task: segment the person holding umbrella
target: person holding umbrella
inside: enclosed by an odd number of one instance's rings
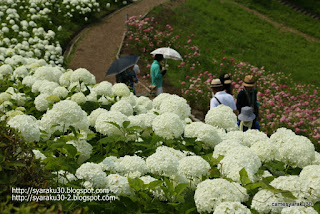
[[[162,83],[163,77],[166,73],[166,70],[164,69],[162,69],[161,62],[164,58],[162,54],[156,54],[154,58],[154,60],[151,66],[151,71],[152,85],[155,87],[157,87],[157,90],[156,95],[163,93]]]
[[[138,77],[137,79],[136,72],[134,70],[134,66],[132,66],[123,72],[116,75],[116,82],[119,83],[123,83],[127,85],[133,93],[135,95],[136,95],[135,90],[135,83],[139,82],[138,81]]]

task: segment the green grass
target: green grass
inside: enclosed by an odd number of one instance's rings
[[[199,46],[201,50],[202,60],[201,65],[203,69],[213,72],[213,67],[209,61],[224,56],[229,57],[233,57],[237,60],[248,62],[258,67],[263,66],[268,70],[275,72],[282,71],[287,74],[291,74],[294,79],[303,83],[313,83],[319,86],[320,84],[319,60],[320,56],[320,43],[307,41],[302,37],[293,33],[280,31],[271,24],[259,18],[255,15],[241,8],[234,3],[229,1],[207,0],[190,0],[171,11],[159,6],[152,14],[158,17],[162,24],[166,23],[170,23],[173,27],[181,30],[182,37],[194,33],[193,43]],[[183,81],[184,75],[179,74],[173,76]],[[180,82],[176,79],[171,82]]]
[[[289,26],[307,34],[315,37],[320,38],[320,22],[307,15],[301,13],[294,10],[290,7],[282,4],[275,0],[270,0],[266,1],[266,0],[261,1],[253,0],[235,0],[238,2],[265,15],[278,22],[287,26]],[[318,4],[320,6],[320,0]]]

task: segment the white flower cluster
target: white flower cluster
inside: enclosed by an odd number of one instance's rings
[[[312,207],[305,207],[301,206],[297,207],[295,206],[293,207],[287,207],[283,209],[282,208],[281,214],[318,214],[318,212]]]
[[[33,116],[27,115],[17,115],[9,120],[7,124],[11,127],[18,130],[27,142],[38,142],[40,139],[40,130],[37,121]]]
[[[307,198],[314,203],[320,200],[320,165],[310,165],[303,168],[299,175],[302,181],[303,185],[303,191],[306,195]]]
[[[109,97],[113,96],[112,85],[110,82],[106,81],[103,81],[93,87],[93,91],[95,92],[97,96],[105,96]]]
[[[205,123],[210,124],[210,125],[225,129],[225,130],[230,131],[236,130],[238,129],[237,122],[237,118],[230,107],[224,105],[220,105],[217,107],[209,110],[205,117]]]
[[[257,141],[257,142],[253,144],[250,148],[250,150],[258,156],[262,162],[268,162],[274,160],[279,159],[279,151],[278,149],[272,142],[268,137],[266,140]]]
[[[71,73],[70,80],[72,82],[82,82],[86,84],[95,84],[96,82],[95,76],[88,71],[87,69],[83,68],[79,68],[75,70]]]
[[[107,179],[106,173],[104,172],[103,171],[102,167],[98,164],[97,164],[89,162],[83,164],[76,170],[76,174],[75,174],[78,179],[83,179],[86,181],[90,182],[93,186],[93,187],[100,188],[105,188],[108,182]]]
[[[186,137],[193,138],[197,138],[196,141],[200,141],[204,142],[207,146],[212,148],[219,144],[221,141],[221,139],[218,132],[218,129],[210,125],[200,122],[192,122],[192,123],[185,126],[184,132],[184,136]]]
[[[179,116],[173,113],[166,112],[156,117],[152,123],[152,128],[155,134],[166,139],[174,139],[179,137],[183,134],[184,128],[182,122],[179,117]]]
[[[139,177],[146,174],[149,171],[146,164],[145,159],[144,161],[141,157],[135,156],[129,156],[127,155],[125,156],[119,160],[119,164],[117,164],[116,169],[116,171],[123,175],[131,177]]]
[[[109,174],[106,179],[107,183],[106,187],[113,193],[118,196],[123,195],[131,195],[133,194],[133,190],[131,189],[129,185],[128,178],[117,174]]]
[[[256,210],[259,213],[280,213],[283,208],[283,207],[276,206],[272,206],[272,203],[285,202],[285,201],[281,194],[276,194],[268,190],[262,189],[255,194],[252,200],[251,208]]]
[[[113,85],[112,88],[112,89],[114,96],[125,97],[130,96],[130,90],[127,85],[126,85],[123,83],[117,83]]]
[[[90,158],[92,151],[93,153],[93,149],[92,145],[87,142],[87,141],[79,139],[80,140],[74,141],[68,141],[67,144],[70,144],[74,146],[77,150],[77,152],[82,153],[79,156],[78,161],[77,159],[78,164],[81,164]]]
[[[89,122],[90,126],[95,126],[96,121],[99,116],[103,113],[109,112],[105,109],[101,108],[96,108],[98,109],[93,110],[89,116],[88,117]]]
[[[142,96],[138,98],[137,97],[137,102],[134,110],[139,114],[146,113],[153,108],[153,102],[147,97]]]
[[[122,125],[124,121],[129,121],[128,117],[125,115],[119,112],[115,111],[111,112],[112,111],[108,111],[99,115],[99,116],[96,120],[95,127],[97,132],[99,132],[102,134],[110,136],[119,135],[123,135],[123,132],[117,127],[113,124],[112,124],[109,122],[115,123],[121,127],[123,127]]]
[[[243,205],[239,202],[221,202],[221,203],[217,205],[216,209],[214,210],[213,214],[251,214],[251,212],[247,207]]]
[[[209,170],[211,169],[210,164],[201,157],[199,156],[188,156],[179,160],[178,173],[183,175],[188,179],[193,180],[198,179],[198,180],[202,178],[202,176],[205,176],[209,174]]]
[[[221,174],[231,179],[240,183],[240,175],[239,173],[243,167],[245,169],[251,182],[254,182],[256,178],[255,175],[260,167],[261,166],[261,162],[257,155],[252,152],[249,148],[243,146],[240,146],[232,148],[228,151],[227,151],[223,159],[221,160],[219,165],[218,166],[219,171],[220,169]]]
[[[65,131],[71,126],[79,130],[87,130],[89,126],[89,122],[87,117],[87,113],[81,109],[81,107],[76,103],[72,101],[68,100],[63,100],[53,105],[53,108],[45,113],[41,119],[40,122],[40,128],[46,132],[50,135],[56,131],[56,130]]]
[[[179,162],[178,158],[171,153],[167,151],[155,151],[157,152],[153,154],[146,159],[146,164],[151,173],[158,175],[171,176],[177,174],[177,170],[178,168]]]
[[[112,105],[110,111],[115,111],[120,112],[125,115],[128,116],[133,115],[133,110],[132,106],[128,102],[124,100],[121,100]]]
[[[176,95],[170,95],[165,98],[160,105],[159,110],[160,110],[159,113],[162,114],[168,112],[177,114],[180,118],[182,120],[183,120],[191,115],[191,109],[186,100],[183,98]]]
[[[315,159],[315,150],[314,146],[309,139],[303,136],[299,136],[294,133],[290,130],[283,128],[279,128],[275,133],[271,135],[270,139],[274,142],[278,149],[280,154],[279,160],[293,167],[298,167],[302,168],[308,165],[311,165]]]
[[[232,183],[224,179],[220,179],[215,179],[211,180],[209,179],[199,183],[195,192],[194,198],[198,213],[199,212],[213,212],[220,203],[225,202],[243,202],[249,199],[245,188],[241,187],[238,183]]]

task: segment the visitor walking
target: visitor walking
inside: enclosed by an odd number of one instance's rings
[[[249,106],[252,108],[253,112],[256,116],[256,121],[259,116],[259,108],[257,100],[257,91],[255,88],[255,80],[253,76],[254,75],[249,75],[245,76],[243,84],[244,87],[243,88],[239,93],[237,97],[237,100],[236,105],[239,112],[240,114],[241,112],[242,107]]]
[[[213,96],[210,102],[210,109],[216,107],[221,104],[225,105],[229,107],[237,114],[237,110],[235,102],[233,96],[225,92],[224,89],[223,85],[220,80],[221,79],[213,79],[211,82],[211,88],[213,92]]]
[[[133,93],[134,95],[136,94],[135,89],[135,83],[139,82],[138,81],[138,79],[136,75],[136,72],[133,70],[134,66],[131,66],[131,67],[124,71],[116,75],[116,82],[119,83],[123,83],[127,85]]]
[[[255,120],[256,116],[253,112],[252,108],[248,106],[244,107],[242,107],[241,112],[238,116],[239,121],[237,123],[241,131],[245,132],[246,131],[249,129],[256,129],[260,131],[260,127],[259,123]]]
[[[164,58],[162,54],[156,54],[154,58],[154,60],[151,66],[151,71],[152,85],[157,87],[157,90],[156,95],[163,93],[162,83],[163,79],[163,77],[166,73],[166,70],[164,69],[162,69],[161,62]]]
[[[232,85],[231,76],[229,74],[225,73],[224,73],[220,75],[219,78],[220,80],[223,85],[224,89],[226,92],[227,93],[233,95]]]

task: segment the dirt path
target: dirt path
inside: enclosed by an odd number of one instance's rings
[[[125,31],[125,27],[126,13],[129,17],[134,16],[144,15],[154,7],[166,2],[168,0],[141,0],[130,5],[106,17],[98,24],[89,28],[84,29],[73,41],[76,45],[71,46],[74,52],[71,61],[68,66],[70,69],[85,68],[95,75],[97,82],[100,82],[106,80],[113,83],[115,82],[114,76],[106,78],[105,75],[106,71],[115,59],[119,48],[123,38],[123,34]]]
[[[313,42],[320,42],[320,39],[317,38],[304,33],[299,31],[295,29],[284,25],[277,22],[262,14],[243,5],[237,2],[233,2],[242,8],[250,12],[251,12],[262,19],[263,19],[272,24],[276,27],[280,29],[281,30],[291,32],[299,35],[303,37],[308,41]]]

